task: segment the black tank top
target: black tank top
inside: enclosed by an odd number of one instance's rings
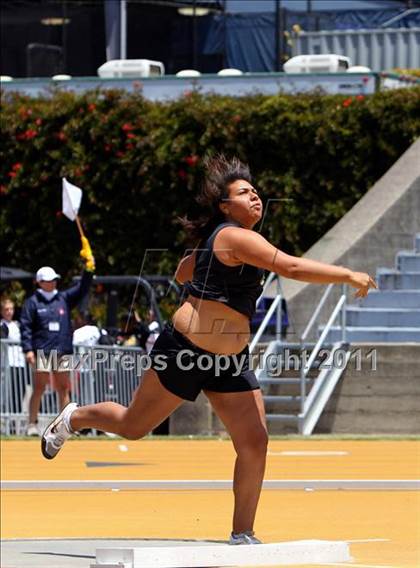
[[[218,260],[213,250],[214,241],[217,234],[222,228],[229,226],[241,227],[239,223],[231,222],[220,223],[206,240],[201,242],[196,253],[195,267],[192,280],[185,283],[185,292],[195,297],[223,303],[251,319],[255,311],[255,304],[262,291],[261,281],[265,270],[247,264],[232,267],[224,264]]]

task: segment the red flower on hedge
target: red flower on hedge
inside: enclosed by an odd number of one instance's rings
[[[233,122],[237,123],[241,121],[241,116],[239,115],[234,115],[232,118]]]
[[[22,168],[22,164],[20,163],[16,163],[12,165],[12,169],[13,171],[17,171]]]
[[[349,107],[352,102],[352,98],[348,97],[350,98],[345,99],[342,104],[343,107]]]
[[[129,150],[133,150],[135,146],[134,145],[130,143],[126,143],[126,149]]]
[[[184,160],[188,165],[188,166],[193,167],[196,165],[199,160],[199,157],[196,155],[192,155],[185,157]]]
[[[57,135],[57,138],[62,141],[63,141],[63,142],[67,140],[67,137],[64,132],[60,131]]]
[[[135,134],[134,134],[130,132],[128,132],[126,136],[128,139],[132,139],[136,138]]]
[[[121,158],[125,156],[125,153],[121,151],[117,151],[116,154],[117,157]]]
[[[27,140],[29,140],[37,136],[37,131],[32,129],[27,129],[23,134],[23,138]]]
[[[63,214],[61,210],[57,210],[55,214],[56,218],[61,218]]]
[[[2,195],[7,193],[7,189],[6,186],[2,185],[0,185],[0,194]]]
[[[365,96],[364,98],[364,95],[357,95],[356,98],[359,102],[360,101],[364,100]]]
[[[74,174],[76,177],[80,177],[82,175],[82,171],[81,168],[76,168],[74,172]]]
[[[130,123],[124,123],[121,128],[122,128],[123,131],[127,132],[134,129],[133,125]]]
[[[8,176],[12,178],[15,178],[17,174],[17,173],[13,171],[9,171],[11,172],[8,172]]]
[[[93,103],[92,103],[88,105],[88,110],[91,112],[95,111],[96,107],[97,106]]]
[[[35,122],[36,124],[36,125],[40,126],[42,124],[42,120],[43,119],[39,118],[38,119],[37,118]]]
[[[187,177],[187,172],[186,174],[185,170],[181,169],[178,172],[178,177],[181,179],[185,180]]]
[[[106,152],[110,152],[111,150],[111,146],[108,144],[107,143],[104,147],[104,149]]]

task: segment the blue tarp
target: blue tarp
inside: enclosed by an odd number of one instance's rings
[[[403,9],[408,5],[401,0],[311,0],[311,6],[312,11],[322,11],[329,10],[335,12],[342,10],[361,10],[372,9],[379,10],[391,8]],[[265,12],[271,12],[275,11],[275,0],[226,0],[226,11],[230,13]],[[308,0],[281,0],[281,6],[287,10],[300,11],[306,11],[308,7]],[[420,6],[420,0],[412,0],[411,4],[413,8]],[[186,0],[191,2],[193,0]]]
[[[209,20],[209,28],[204,42],[203,53],[209,55],[226,52],[226,66],[240,69],[245,72],[269,72],[275,70],[274,54],[275,50],[275,13],[247,13],[239,14],[216,15]],[[405,11],[400,9],[388,9],[384,10],[342,10],[335,12],[328,11],[313,13],[309,21],[307,15],[303,12],[284,10],[284,29],[290,32],[294,24],[299,24],[303,30],[313,31],[317,29],[322,30],[371,29],[380,28],[383,23],[387,22]],[[406,16],[391,23],[388,27],[420,27],[420,10],[411,10]]]
[[[315,12],[328,10],[333,12],[337,12],[341,10],[365,10],[369,9],[380,10],[391,8],[400,9],[405,9],[408,5],[406,0],[310,0],[311,10]],[[238,14],[251,13],[249,12],[269,13],[274,12],[276,8],[276,0],[205,0],[205,4],[219,11],[224,4],[226,13]],[[306,12],[308,8],[308,0],[278,0],[283,8],[289,10]],[[412,8],[420,7],[420,0],[411,0],[410,4]],[[181,0],[183,4],[193,4],[194,0]],[[169,2],[172,0],[159,0],[162,2]],[[151,4],[153,0],[148,0]]]

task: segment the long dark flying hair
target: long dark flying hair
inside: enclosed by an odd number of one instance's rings
[[[187,235],[187,240],[192,244],[197,244],[197,242],[208,237],[217,225],[225,221],[225,217],[219,207],[219,205],[223,200],[228,198],[228,186],[236,180],[242,179],[251,183],[251,175],[248,165],[241,162],[238,158],[234,157],[229,159],[223,153],[212,157],[208,157],[204,159],[205,177],[199,195],[195,198],[202,210],[201,214],[195,219],[190,219],[186,216],[179,219]]]

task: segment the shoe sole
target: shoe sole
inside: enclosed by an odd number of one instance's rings
[[[50,460],[55,458],[59,452],[61,448],[60,448],[54,456],[50,456],[46,451],[46,446],[47,444],[45,438],[45,434],[46,434],[48,430],[52,429],[55,425],[61,418],[61,417],[68,405],[66,405],[66,406],[60,413],[47,427],[44,431],[44,432],[41,439],[41,450],[44,458]]]

